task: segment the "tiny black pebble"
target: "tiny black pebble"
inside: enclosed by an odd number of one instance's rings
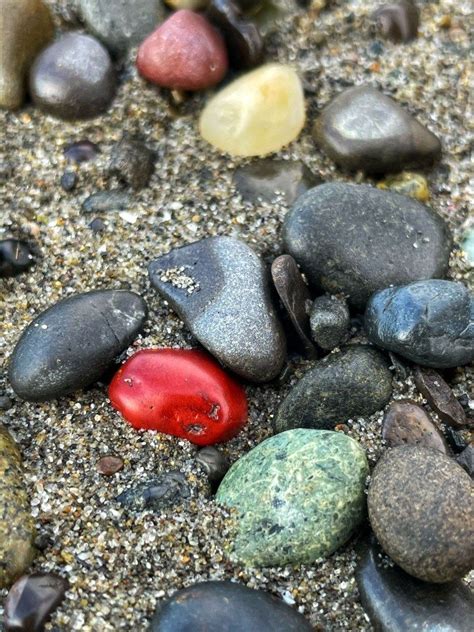
[[[60,181],[61,186],[63,190],[68,192],[74,190],[76,186],[77,182],[77,175],[75,172],[66,170],[62,175]]]

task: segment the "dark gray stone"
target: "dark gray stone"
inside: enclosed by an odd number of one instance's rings
[[[76,173],[72,171],[66,170],[62,175],[60,181],[61,187],[64,191],[69,192],[75,189],[77,183],[78,177]]]
[[[388,288],[376,293],[369,301],[365,315],[365,329],[370,340],[378,346],[395,352],[421,365],[438,368],[455,367],[470,363],[474,360],[474,298],[465,286],[458,282],[431,279],[412,283],[401,287]]]
[[[127,348],[141,330],[147,315],[147,308],[143,299],[135,293],[123,290],[99,290],[73,296],[62,300],[43,312],[25,329],[12,354],[9,369],[9,376],[12,387],[21,398],[32,401],[44,401],[67,395],[98,380],[115,358]]]
[[[369,173],[397,172],[409,167],[431,164],[441,156],[441,144],[438,138],[414,118],[396,102],[376,89],[368,86],[358,86],[349,89],[340,94],[325,107],[315,124],[313,134],[316,141],[333,160],[346,169],[351,170],[362,170]]]
[[[120,180],[134,189],[138,190],[147,186],[154,170],[154,152],[147,147],[145,143],[137,139],[124,137],[116,146],[113,150],[110,166],[111,173],[117,175]]]
[[[116,55],[124,54],[130,47],[140,44],[158,25],[165,18],[165,10],[162,0],[78,0],[78,5],[81,16],[90,31],[98,37]]]
[[[262,632],[266,631],[277,632],[312,632],[312,627],[304,617],[275,597],[262,591],[253,590],[242,585],[228,581],[210,581],[194,585],[177,592],[170,598],[159,604],[151,625],[151,632]]]
[[[471,590],[460,580],[446,584],[433,584],[421,581],[407,574],[384,555],[374,537],[369,542],[365,541],[358,547],[359,561],[355,574],[361,602],[377,632],[399,632],[403,631],[432,632],[471,632],[474,617],[474,596]]]
[[[385,406],[392,394],[392,378],[385,359],[377,350],[367,346],[355,345],[330,355],[320,361],[297,382],[279,408],[275,421],[275,431],[281,432],[294,428],[332,429],[336,424],[343,423],[351,418],[368,416]]]
[[[157,511],[174,505],[177,503],[190,497],[191,493],[188,483],[184,474],[178,471],[170,471],[162,474],[152,480],[139,485],[124,492],[117,497],[117,501],[128,508],[140,511],[146,509],[150,509]]]
[[[329,351],[343,343],[348,337],[350,322],[350,313],[346,301],[337,298],[333,296],[321,296],[316,298],[312,306],[310,314],[310,324],[312,337],[319,347],[324,350]]]
[[[449,255],[452,243],[448,228],[442,218],[429,208],[412,199],[390,191],[384,191],[365,185],[335,183],[321,185],[312,189],[299,198],[291,211],[286,215],[283,230],[283,237],[286,249],[296,260],[312,285],[329,293],[347,295],[350,303],[359,308],[363,307],[373,292],[391,285],[400,285],[421,279],[443,277],[447,269]]]
[[[243,242],[231,237],[211,237],[174,250],[150,263],[149,271],[151,283],[176,311],[197,339],[220,361],[245,379],[257,382],[269,381],[278,375],[284,363],[286,348],[285,337],[271,301],[268,271],[259,256]]]
[[[35,261],[32,250],[29,244],[23,240],[13,239],[0,240],[0,278],[13,277],[24,272],[33,265]]]
[[[115,211],[128,209],[131,199],[130,194],[117,188],[116,190],[104,191],[100,191],[93,194],[86,198],[82,204],[82,211],[85,213],[91,213]]]
[[[474,479],[474,444],[470,443],[456,458],[457,461],[470,476]]]
[[[416,367],[414,371],[414,378],[415,384],[420,393],[425,397],[431,407],[445,423],[454,428],[461,428],[468,424],[468,422],[465,411],[455,396],[451,388],[438,372],[427,368]]]
[[[106,110],[115,95],[116,89],[116,75],[108,52],[94,37],[78,33],[66,33],[44,50],[36,59],[30,73],[30,91],[33,102],[42,110],[56,117],[68,120],[93,118]]]
[[[417,37],[419,22],[419,10],[412,0],[398,0],[381,6],[372,14],[372,18],[376,21],[378,27],[383,36],[395,42],[407,42],[412,40]]]
[[[227,472],[230,466],[230,464],[226,456],[216,448],[213,446],[206,446],[198,451],[196,455],[196,461],[204,470],[208,478],[214,492],[215,491]]]

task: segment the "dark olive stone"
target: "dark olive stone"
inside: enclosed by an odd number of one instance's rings
[[[456,459],[460,466],[474,479],[474,444],[469,444],[456,458]]]
[[[78,178],[76,172],[66,170],[62,175],[60,181],[61,186],[64,191],[69,192],[75,189],[77,182]]]
[[[231,0],[211,0],[207,11],[207,15],[209,19],[214,25],[218,27],[223,34],[228,50],[230,62],[233,67],[237,69],[246,69],[251,68],[261,63],[263,58],[264,44],[258,28],[256,24],[244,18],[238,5]]]
[[[368,338],[379,347],[393,351],[410,360],[429,367],[454,367],[467,364],[474,360],[474,298],[462,283],[436,279],[430,279],[411,283],[400,287],[387,288],[374,294],[368,302],[365,314],[364,323]]]
[[[125,210],[129,207],[131,200],[130,194],[119,189],[97,192],[91,195],[83,201],[81,208],[84,213],[92,213]]]
[[[64,156],[69,162],[78,163],[78,164],[94,160],[100,152],[98,145],[86,139],[72,143],[66,146],[64,150]]]
[[[3,278],[17,276],[32,266],[35,262],[33,254],[29,244],[24,241],[15,239],[0,240],[0,277]]]
[[[436,449],[448,455],[448,448],[444,437],[424,410],[414,402],[407,400],[397,400],[390,405],[384,416],[382,427],[382,436],[389,447],[393,447],[406,444],[418,444],[428,448]]]
[[[445,584],[433,584],[421,581],[409,575],[385,557],[374,537],[369,541],[365,541],[358,546],[359,560],[355,575],[361,602],[370,619],[375,630],[381,632],[398,632],[411,630],[449,632],[470,632],[474,615],[474,593],[460,580]]]
[[[372,18],[375,20],[380,31],[386,38],[396,42],[407,42],[416,38],[418,32],[419,20],[419,11],[415,4],[410,0],[398,0],[395,2],[381,6],[372,14]]]
[[[164,473],[149,481],[136,486],[122,493],[117,497],[117,501],[128,508],[138,511],[149,509],[156,511],[169,507],[191,496],[191,492],[184,474],[178,471],[171,471]]]
[[[28,576],[24,576],[17,581],[10,590],[5,602],[4,615],[5,632],[42,632],[50,615],[62,601],[68,588],[67,580],[59,576],[51,574],[36,573]]]
[[[361,309],[374,292],[395,285],[402,285],[419,279],[443,277],[446,271],[452,242],[448,228],[442,218],[429,208],[412,199],[393,192],[376,189],[369,186],[340,183],[319,185],[299,197],[292,209],[284,218],[283,239],[287,252],[293,256],[301,267],[311,285],[332,294],[345,294],[352,305]]]
[[[208,478],[214,492],[215,491],[227,472],[230,466],[230,463],[225,455],[213,446],[206,446],[198,451],[196,458],[196,462],[200,464],[204,470]]]
[[[464,427],[467,423],[467,419],[464,410],[454,395],[452,390],[439,373],[432,369],[416,367],[414,373],[415,386],[426,399],[431,407],[440,417],[444,422],[455,428]]]
[[[274,260],[271,267],[271,272],[275,288],[285,309],[286,310],[308,356],[315,357],[316,351],[310,337],[309,320],[308,312],[311,304],[311,296],[308,288],[300,272],[294,259],[289,255],[281,255]]]
[[[292,160],[262,159],[252,162],[237,169],[234,174],[234,184],[244,200],[256,203],[262,201],[273,202],[280,193],[287,204],[292,204],[298,197],[317,184],[321,183],[321,179],[312,173],[301,161]]]
[[[30,91],[33,102],[41,109],[47,113],[62,119],[85,119],[94,117],[106,110],[115,95],[116,89],[116,75],[108,52],[96,39],[88,35],[77,33],[66,33],[44,50],[36,59],[30,73]]]
[[[350,319],[350,313],[346,301],[333,296],[326,296],[317,297],[312,305],[310,315],[310,325],[312,338],[322,350],[329,351],[345,342],[349,335]]]
[[[262,591],[253,590],[239,584],[226,581],[210,581],[193,585],[177,592],[170,598],[159,604],[151,625],[151,632],[263,632],[267,630],[273,632],[311,632],[312,626],[304,617],[275,597]]]
[[[438,451],[415,445],[407,445],[390,449],[381,457],[372,474],[368,494],[369,519],[377,539],[386,553],[408,573],[424,581],[436,583],[442,583],[463,577],[474,565],[474,506],[472,499],[474,484],[466,472],[451,458]]]
[[[112,152],[112,157],[109,170],[114,174],[117,175],[120,180],[134,189],[138,190],[147,186],[154,170],[155,155],[153,151],[147,147],[145,143],[140,140],[125,137],[116,145]]]
[[[135,293],[123,290],[99,290],[69,297],[57,303],[37,316],[24,331],[12,354],[9,369],[9,379],[14,390],[21,398],[31,401],[44,401],[57,398],[71,393],[95,382],[136,337],[142,328],[147,316],[147,308],[143,299]]]
[[[332,159],[344,168],[353,171],[358,170],[378,174],[401,171],[407,167],[420,166],[432,163],[441,156],[441,144],[438,138],[414,118],[396,102],[376,89],[368,86],[357,86],[345,90],[325,107],[316,122],[313,131],[314,139]]]
[[[369,415],[383,408],[390,399],[392,392],[392,378],[384,357],[372,347],[359,345],[352,345],[341,351],[330,355],[318,362],[292,388],[278,410],[275,421],[276,432],[282,432],[294,428],[332,429],[337,424],[343,423],[349,419]]]

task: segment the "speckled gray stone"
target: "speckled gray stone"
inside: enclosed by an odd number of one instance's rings
[[[165,17],[166,13],[162,0],[77,0],[80,13],[88,29],[98,37],[116,55],[125,53],[130,47],[141,43]]]
[[[328,556],[346,541],[363,519],[365,514],[365,481],[368,474],[368,465],[364,451],[357,442],[342,433],[328,431],[295,429],[265,440],[234,464],[218,488],[217,502],[237,510],[237,532],[234,542],[234,552],[239,561],[251,566],[278,566],[286,564],[311,563],[321,557]]]
[[[370,340],[378,346],[395,352],[421,365],[438,368],[455,367],[470,363],[474,360],[474,298],[462,283],[450,281],[434,279],[412,283],[401,287],[388,288],[376,293],[369,301],[365,315],[365,329]]]
[[[69,297],[55,304],[35,318],[24,331],[13,352],[9,367],[9,379],[14,390],[21,398],[32,401],[44,401],[67,395],[96,381],[120,353],[126,349],[139,333],[147,317],[147,308],[143,299],[135,293],[123,290],[99,290]]]
[[[144,142],[137,138],[124,137],[113,149],[111,162],[108,170],[115,175],[123,182],[136,190],[142,189],[147,186],[154,170],[155,154]]]
[[[87,213],[107,212],[123,210],[127,209],[131,202],[131,197],[128,192],[116,189],[105,191],[99,191],[87,197],[83,202],[81,206],[82,212]]]
[[[358,345],[351,345],[345,349],[330,355],[318,362],[296,383],[280,406],[274,422],[275,430],[279,432],[298,427],[305,428],[332,428],[337,424],[346,422],[349,418],[363,417],[383,408],[391,397],[392,391],[392,380],[388,365],[383,356],[373,347]]]
[[[346,90],[340,94],[325,107],[314,125],[313,135],[318,145],[336,162],[343,167],[350,170],[362,170],[369,173],[382,173],[400,171],[408,167],[430,164],[441,156],[441,144],[438,138],[395,101],[374,88],[367,86],[357,86]]]
[[[310,324],[312,337],[319,347],[324,350],[329,351],[343,343],[348,336],[350,321],[350,313],[346,301],[333,296],[324,295],[315,299],[312,306],[310,314]]]
[[[393,192],[376,189],[369,186],[340,183],[331,183],[315,187],[300,197],[284,219],[283,238],[286,250],[296,259],[311,284],[317,289],[321,288],[331,294],[341,293],[348,296],[349,303],[362,309],[372,293],[392,285],[402,285],[416,280],[430,278],[441,278],[445,275],[452,243],[449,231],[443,219],[428,207],[412,199]]]
[[[199,341],[220,361],[239,375],[251,381],[260,382],[269,381],[278,375],[283,365],[286,349],[284,333],[275,313],[270,294],[269,273],[259,256],[243,242],[231,237],[211,237],[174,250],[150,263],[149,270],[150,282],[173,307]]]
[[[387,451],[377,464],[372,474],[368,494],[369,518],[376,537],[387,554],[408,573],[424,581],[438,583],[447,582],[464,576],[474,565],[474,505],[473,501],[474,483],[469,476],[454,460],[438,451],[415,445],[397,447]]]

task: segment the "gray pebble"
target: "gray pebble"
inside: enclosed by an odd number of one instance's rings
[[[112,152],[112,157],[109,170],[114,174],[117,175],[120,180],[134,189],[138,190],[147,186],[154,170],[154,152],[148,148],[145,143],[137,139],[129,138],[123,138],[114,148]]]
[[[112,211],[125,210],[129,207],[131,199],[130,194],[117,188],[116,190],[104,191],[100,191],[93,194],[86,198],[82,204],[82,211],[86,213],[107,212]]]
[[[311,332],[313,339],[322,350],[330,351],[347,340],[350,323],[350,316],[348,307],[346,301],[337,298],[333,296],[319,296],[313,303],[310,315],[310,322]]]
[[[170,471],[162,474],[152,480],[132,488],[124,492],[117,497],[117,501],[128,508],[140,511],[145,509],[160,510],[171,506],[182,500],[189,498],[191,494],[185,475],[178,471]]]

